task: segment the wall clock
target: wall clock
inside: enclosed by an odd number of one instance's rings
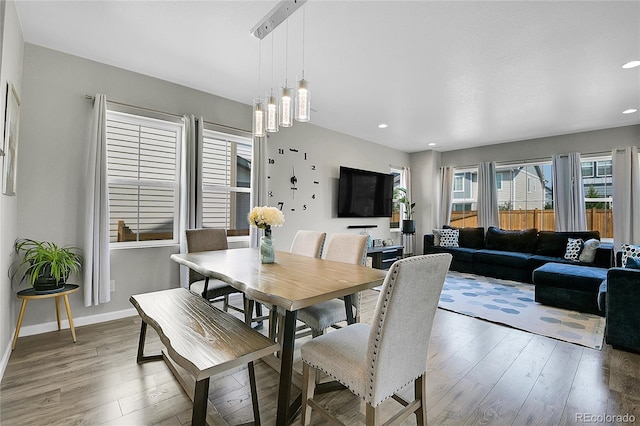
[[[274,157],[268,158],[268,193],[270,205],[275,205],[284,212],[302,212],[309,211],[314,205],[318,197],[319,179],[317,175],[317,167],[311,159],[310,153],[302,151],[296,148],[278,148]]]

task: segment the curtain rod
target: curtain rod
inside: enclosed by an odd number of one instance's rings
[[[125,103],[109,100],[107,102],[118,105],[126,107],[132,108],[157,114],[161,114],[182,119],[185,115],[180,115],[163,111],[142,107]],[[222,124],[211,122],[204,120],[204,123],[207,124],[217,126],[223,128],[229,129],[250,134],[251,132],[247,130],[234,127]],[[94,100],[94,96],[86,94],[84,99],[90,100]]]
[[[549,157],[544,157],[528,159],[524,160],[522,159],[508,160],[509,161],[496,162],[496,166],[503,165],[507,165],[516,163],[520,162],[524,163],[528,163],[544,161],[552,161],[552,156]],[[602,155],[610,154],[610,151],[606,151],[602,152],[597,152],[581,153],[581,155],[589,156]],[[476,167],[479,165],[477,164],[473,164],[467,165],[462,166],[450,165],[455,168],[464,169]]]

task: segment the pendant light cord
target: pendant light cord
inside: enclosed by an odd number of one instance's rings
[[[303,20],[302,41],[302,79],[304,79],[305,59],[305,37],[306,17],[306,6],[303,6]]]
[[[274,66],[274,33],[272,33],[271,36],[272,40],[271,41],[272,46],[271,47],[271,55],[272,53],[271,62],[271,96],[273,96],[273,86]]]

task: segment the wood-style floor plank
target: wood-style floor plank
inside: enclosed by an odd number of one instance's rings
[[[576,413],[633,415],[640,422],[640,355],[616,350],[606,345],[601,352],[442,310],[437,310],[430,349],[427,380],[428,418],[431,425],[485,424],[490,425],[576,425]],[[0,422],[3,426],[60,424],[95,425],[143,425],[186,426],[191,422],[191,401],[164,362],[135,364],[140,320],[134,317],[77,328],[78,343],[72,344],[67,330],[20,338],[10,359],[0,387]],[[209,398],[224,420],[232,425],[252,421],[252,416],[246,368],[237,368],[211,380]],[[263,361],[255,364],[262,425],[273,425],[277,406],[278,374]],[[318,396],[320,402],[347,424],[364,424],[364,403],[347,391]],[[370,322],[378,293],[369,290],[363,296],[362,317],[364,322]],[[159,353],[163,346],[151,328],[147,336],[147,353]],[[391,398],[381,405],[382,418],[388,418],[401,406]],[[325,424],[319,416],[313,416],[312,425]],[[402,425],[415,425],[415,418],[408,418]],[[294,367],[300,371],[299,359]]]

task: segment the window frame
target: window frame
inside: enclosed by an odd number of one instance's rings
[[[172,116],[163,117],[159,114],[146,114],[136,108],[119,108],[107,103],[106,120],[112,120],[116,117],[118,121],[138,126],[145,125],[163,130],[176,130],[175,165],[175,176],[173,182],[161,182],[153,180],[139,179],[113,178],[109,176],[107,159],[107,192],[111,185],[128,186],[138,188],[142,187],[161,188],[173,188],[174,197],[172,239],[155,240],[119,241],[109,242],[110,249],[118,249],[173,246],[180,244],[180,215],[182,154],[186,128],[184,119]],[[111,208],[109,214],[109,223],[111,223]]]
[[[456,175],[454,172],[453,191],[454,192],[460,192],[464,193],[465,189],[465,184],[464,186],[465,178],[464,172],[462,175]],[[461,181],[461,189],[456,189],[456,181],[459,177]]]

